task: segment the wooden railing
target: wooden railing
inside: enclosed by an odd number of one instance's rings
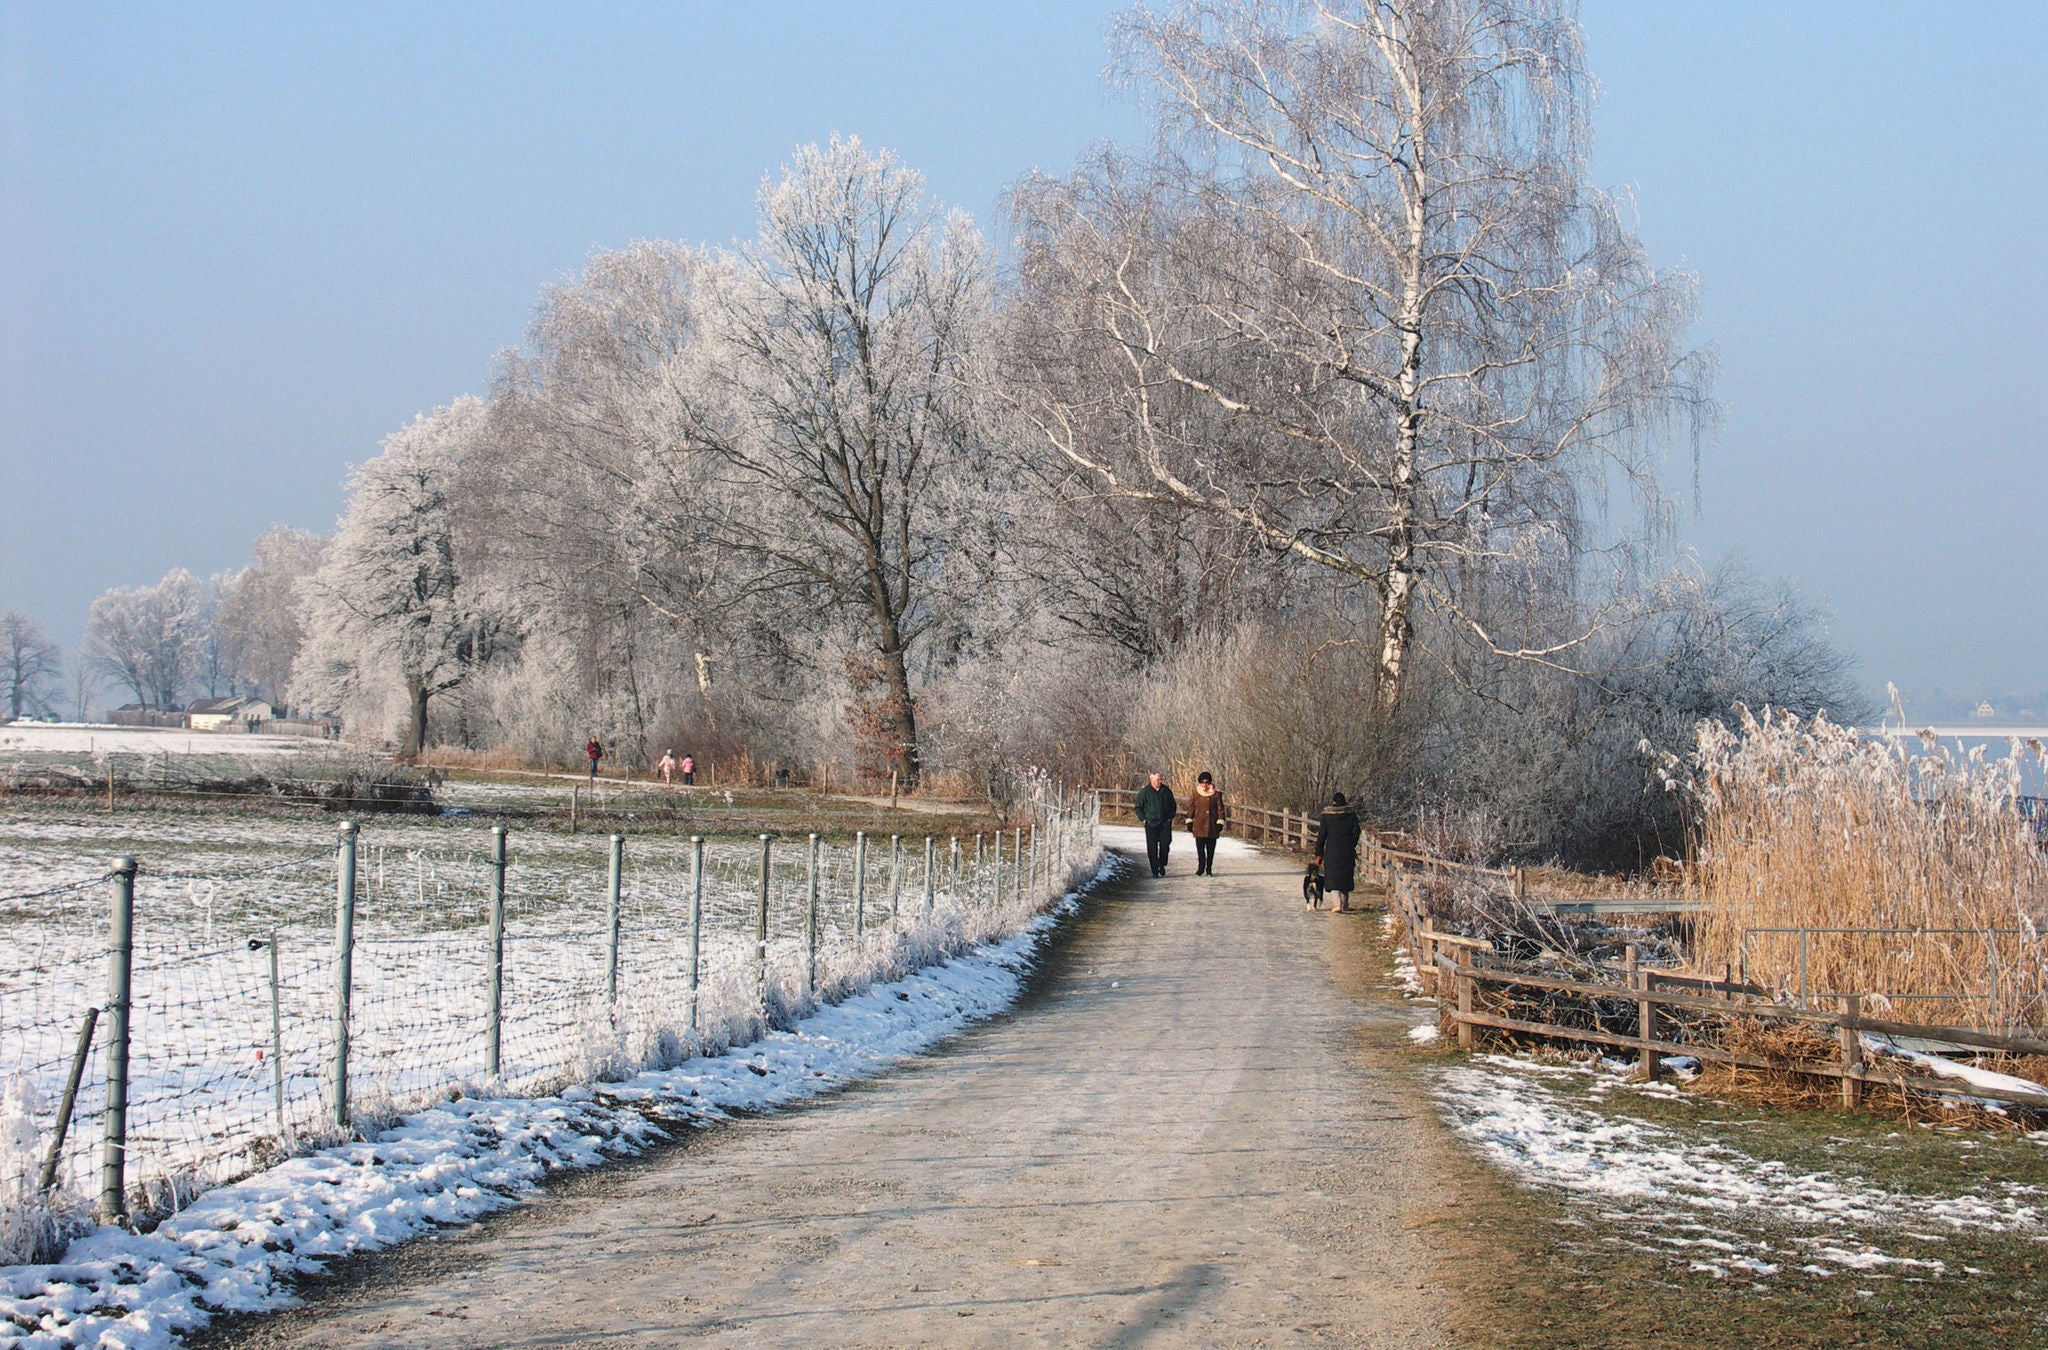
[[[1864,1034],[1910,1038],[1919,1045],[2022,1056],[2048,1055],[2048,1039],[1863,1016],[1861,995],[1846,995],[1837,1011],[1779,1004],[1759,985],[1643,966],[1633,945],[1621,965],[1594,968],[1617,978],[1611,983],[1534,968],[1499,957],[1488,940],[1440,931],[1425,913],[1413,883],[1397,873],[1388,890],[1426,992],[1437,997],[1440,1015],[1462,1049],[1472,1049],[1481,1032],[1505,1033],[1634,1052],[1638,1079],[1655,1079],[1663,1056],[1688,1056],[1701,1062],[1839,1080],[1842,1106],[1857,1107],[1870,1083],[1932,1095],[1984,1099],[2048,1110],[2048,1089],[2021,1091],[1873,1065],[1865,1057]],[[1811,1027],[1832,1039],[1838,1050],[1830,1058],[1771,1056],[1730,1048],[1714,1039],[1738,1019]],[[1567,995],[1576,1010],[1596,1025],[1578,1027],[1546,1018],[1513,1017],[1479,1007],[1486,990],[1521,990]],[[1613,1021],[1616,1005],[1628,1032],[1600,1026],[1603,1014]],[[1693,1014],[1691,1022],[1679,1022],[1680,1013]]]

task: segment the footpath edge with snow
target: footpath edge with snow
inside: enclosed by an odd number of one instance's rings
[[[1106,852],[1093,875],[1016,933],[824,1007],[792,1028],[743,1046],[616,1082],[580,1086],[551,1097],[465,1097],[411,1114],[367,1139],[303,1155],[203,1195],[145,1236],[107,1225],[71,1243],[58,1263],[0,1268],[0,1348],[26,1350],[92,1346],[115,1350],[166,1350],[218,1314],[266,1312],[294,1304],[293,1278],[337,1257],[381,1250],[433,1230],[469,1222],[522,1201],[551,1174],[636,1154],[681,1129],[789,1105],[880,1072],[1012,1004],[1045,937],[1088,891],[1117,873],[1116,857]]]

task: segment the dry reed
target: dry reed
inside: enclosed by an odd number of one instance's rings
[[[1807,723],[1784,713],[1754,717],[1744,708],[1736,727],[1705,722],[1697,735],[1696,884],[1703,902],[1694,955],[1704,968],[1738,967],[1747,978],[1820,1003],[1849,992],[1864,995],[1866,1014],[1995,1030],[2048,1024],[2048,860],[2033,826],[2017,810],[2026,771],[2048,762],[2039,741],[2014,742],[2005,756],[1955,752],[1924,733],[1916,747],[1878,742],[1819,717]]]

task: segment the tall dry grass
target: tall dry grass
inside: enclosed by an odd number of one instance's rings
[[[1863,993],[1867,1009],[1905,1020],[1995,1029],[2048,1024],[2048,861],[2040,837],[2018,809],[2026,773],[2048,767],[2040,741],[2014,742],[2001,757],[1944,747],[1927,735],[1911,746],[1871,740],[1848,727],[1776,713],[1754,718],[1745,708],[1736,725],[1701,724],[1695,758],[1697,880],[1704,906],[1697,933],[1697,955],[1706,967],[1741,966],[1752,980],[1797,993],[1801,986],[1799,937],[1754,930],[1807,928],[1804,984],[1810,996]]]

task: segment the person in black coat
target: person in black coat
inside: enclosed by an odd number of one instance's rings
[[[1332,804],[1321,813],[1316,836],[1315,851],[1321,871],[1324,892],[1334,894],[1337,912],[1349,912],[1348,895],[1355,887],[1357,854],[1361,833],[1361,823],[1342,792],[1334,793]]]
[[[1166,873],[1174,823],[1179,810],[1175,796],[1158,772],[1149,775],[1147,784],[1136,795],[1134,811],[1145,829],[1149,865],[1152,877],[1163,877]]]

